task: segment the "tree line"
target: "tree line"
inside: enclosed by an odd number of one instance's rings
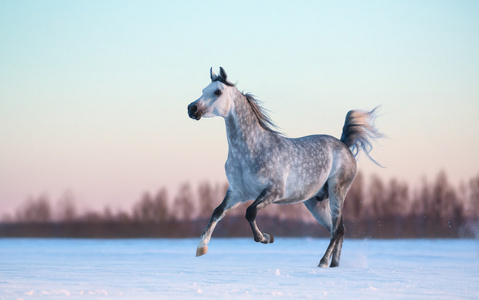
[[[101,211],[79,212],[72,194],[67,192],[54,206],[45,195],[29,199],[12,215],[3,217],[0,227],[0,237],[83,237],[106,238],[163,237],[190,237],[199,236],[206,225],[214,209],[221,201],[228,188],[228,184],[212,184],[205,181],[194,188],[188,183],[183,184],[172,198],[164,187],[154,194],[145,192],[130,210],[112,211],[108,206]],[[354,238],[436,238],[479,237],[479,175],[456,187],[449,182],[445,172],[441,171],[431,183],[425,179],[416,187],[412,189],[407,183],[396,179],[384,180],[375,174],[367,178],[359,171],[346,198],[343,214],[347,237]],[[301,236],[328,237],[328,232],[318,224],[304,206],[300,203],[289,205],[270,205],[259,212],[257,221],[262,229],[279,236]],[[232,210],[221,222],[215,232],[215,236],[251,236],[251,231],[244,217],[248,202]]]

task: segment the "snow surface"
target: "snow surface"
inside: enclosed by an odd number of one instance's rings
[[[327,239],[295,238],[276,238],[274,244],[265,245],[256,243],[251,239],[227,239],[213,238],[209,245],[209,251],[204,257],[195,257],[196,246],[199,239],[145,239],[113,240],[73,239],[0,239],[0,299],[22,299],[45,298],[53,299],[78,298],[100,299],[111,298],[136,299],[228,299],[260,298],[367,299],[428,299],[479,299],[479,240],[345,240],[340,268],[320,269],[317,265],[328,244]]]

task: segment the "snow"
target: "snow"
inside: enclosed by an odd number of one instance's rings
[[[258,298],[264,299],[281,298],[299,298],[326,299],[330,298],[379,299],[427,298],[440,299],[479,299],[479,240],[345,240],[340,268],[318,268],[317,265],[328,244],[327,239],[297,238],[276,238],[274,243],[269,245],[257,244],[251,239],[227,239],[213,238],[209,245],[209,252],[203,257],[194,257],[199,239],[131,239],[127,240],[65,239],[0,239],[0,299],[27,299],[44,298],[55,299],[76,298],[104,299],[111,298],[134,299],[211,299],[215,297],[231,299]]]

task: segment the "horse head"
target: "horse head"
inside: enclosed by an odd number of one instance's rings
[[[188,105],[188,114],[190,118],[199,120],[203,117],[213,117],[218,116],[225,117],[229,112],[233,104],[233,97],[234,85],[227,80],[227,75],[224,69],[220,66],[220,72],[217,76],[213,71],[211,67],[210,71],[210,75],[212,82],[202,90],[202,96]]]

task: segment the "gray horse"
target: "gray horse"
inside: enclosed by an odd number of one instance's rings
[[[198,245],[196,255],[201,256],[207,252],[207,245],[217,224],[231,208],[250,200],[255,200],[247,209],[246,217],[252,229],[255,241],[267,244],[274,241],[273,235],[260,231],[255,220],[258,211],[270,204],[287,204],[303,202],[316,219],[331,233],[330,243],[318,267],[327,267],[331,258],[330,267],[338,267],[345,230],[342,219],[342,208],[347,193],[353,181],[357,169],[355,157],[361,148],[368,156],[372,148],[371,141],[382,136],[373,125],[375,108],[369,112],[354,110],[348,112],[340,140],[328,135],[315,135],[298,138],[287,138],[274,130],[275,126],[251,94],[241,93],[227,78],[226,72],[221,68],[218,76],[210,69],[211,83],[204,89],[201,97],[187,106],[189,117],[198,120],[202,117],[222,116],[225,120],[228,144],[228,156],[225,166],[229,187],[221,204],[215,209]]]

